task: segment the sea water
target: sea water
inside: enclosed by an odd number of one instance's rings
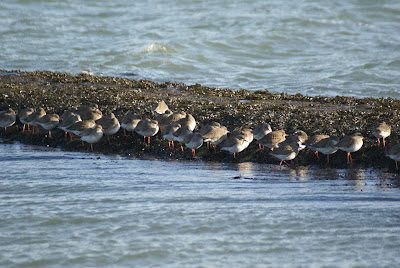
[[[399,178],[393,174],[367,169],[315,169],[303,167],[279,169],[276,165],[248,163],[226,164],[197,161],[152,161],[84,153],[68,152],[41,147],[0,143],[0,267],[399,267],[398,251],[400,244],[400,191]]]
[[[163,0],[134,1],[128,0],[101,1],[93,0],[2,0],[0,4],[0,68],[7,69],[60,71],[75,74],[82,72],[108,76],[121,76],[136,79],[144,78],[159,82],[172,81],[222,88],[257,90],[267,89],[271,92],[300,93],[308,95],[372,97],[400,97],[400,0],[374,1],[370,0],[330,1],[302,0],[297,1],[263,0],[207,0],[203,1]]]

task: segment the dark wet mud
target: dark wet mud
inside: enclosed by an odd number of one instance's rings
[[[229,89],[210,88],[199,85],[189,85],[173,82],[157,83],[148,81],[114,77],[102,77],[86,74],[72,75],[65,73],[42,71],[29,72],[0,70],[0,111],[9,108],[19,111],[26,107],[42,107],[49,113],[62,114],[67,108],[95,103],[104,114],[112,112],[120,119],[127,111],[133,111],[146,117],[153,118],[151,108],[154,103],[164,100],[173,111],[182,110],[193,115],[198,123],[196,129],[211,121],[216,121],[226,126],[231,131],[238,127],[245,126],[251,128],[261,123],[269,123],[274,130],[283,129],[290,135],[297,130],[303,130],[310,136],[316,134],[336,135],[340,137],[359,131],[365,138],[363,148],[352,154],[354,162],[348,165],[346,161],[346,153],[341,150],[330,156],[329,167],[337,168],[354,167],[367,167],[381,168],[396,172],[394,161],[386,157],[383,149],[377,147],[377,141],[371,132],[376,123],[384,121],[392,127],[392,134],[387,139],[387,148],[398,143],[400,100],[389,98],[367,98],[310,96],[273,93],[266,90],[253,92],[246,90],[233,91]],[[178,147],[173,150],[168,148],[168,143],[162,137],[160,133],[151,139],[151,144],[147,145],[139,135],[130,133],[124,138],[122,127],[117,134],[110,137],[110,142],[105,137],[94,145],[94,151],[106,154],[116,154],[135,158],[192,160],[192,154],[188,148],[183,153]],[[1,128],[0,135],[4,142],[18,141],[25,144],[59,147],[65,150],[90,152],[90,145],[82,144],[80,140],[71,141],[64,138],[64,132],[58,129],[53,131],[51,139],[43,128],[38,136],[27,132],[21,132],[22,124],[17,120],[16,124],[5,131]],[[267,150],[258,150],[258,145],[254,142],[235,158],[226,152],[209,150],[205,144],[196,152],[197,160],[217,162],[242,162],[251,161],[261,163],[280,163],[269,155]],[[309,149],[301,151],[293,162],[293,166],[303,166],[312,165],[326,168],[326,158],[322,154],[320,162]]]

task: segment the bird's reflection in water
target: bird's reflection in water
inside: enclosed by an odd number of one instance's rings
[[[303,166],[299,166],[301,167],[296,167],[295,169],[291,169],[289,170],[290,178],[291,180],[298,181],[307,181],[311,179],[309,172],[309,167]]]
[[[349,182],[349,186],[354,186],[354,190],[357,191],[363,191],[366,184],[365,181],[365,176],[366,170],[364,169],[347,169],[345,172],[345,177]]]

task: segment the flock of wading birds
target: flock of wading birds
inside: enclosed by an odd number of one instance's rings
[[[318,152],[327,155],[327,163],[329,163],[329,155],[339,150],[347,152],[347,163],[353,162],[350,153],[358,151],[362,147],[364,137],[357,133],[340,138],[327,135],[316,135],[309,137],[305,132],[300,130],[289,136],[282,130],[272,130],[269,124],[260,124],[252,129],[242,128],[229,132],[226,127],[215,122],[203,126],[195,133],[196,121],[192,115],[184,112],[172,112],[164,101],[155,104],[151,109],[156,120],[147,118],[143,119],[137,113],[129,112],[119,120],[113,114],[103,115],[96,104],[68,109],[60,116],[56,114],[47,114],[43,108],[25,108],[18,113],[18,118],[23,125],[23,133],[27,124],[28,131],[33,133],[39,131],[39,126],[47,130],[51,139],[51,131],[57,127],[65,132],[65,137],[69,132],[72,140],[73,135],[79,136],[82,141],[89,143],[93,152],[93,144],[99,141],[102,137],[116,134],[122,126],[126,137],[126,131],[133,131],[144,137],[144,142],[150,143],[150,138],[161,131],[163,136],[168,142],[170,148],[174,149],[174,142],[179,142],[183,152],[183,145],[192,150],[193,158],[197,157],[194,151],[199,148],[206,142],[208,148],[211,143],[215,151],[218,144],[221,150],[230,152],[234,156],[248,147],[254,139],[261,149],[270,148],[270,154],[280,160],[280,169],[283,162],[289,165],[285,160],[292,160],[298,155],[299,151],[307,147],[314,151],[315,155],[319,159]],[[383,146],[385,150],[385,138],[389,136],[392,128],[382,121],[371,131],[377,139],[379,148],[381,138],[383,141]],[[0,126],[6,129],[14,124],[16,120],[16,113],[11,108],[0,112]],[[386,155],[395,161],[398,170],[397,162],[400,158],[400,143],[386,150]]]

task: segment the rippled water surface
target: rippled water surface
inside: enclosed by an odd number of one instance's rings
[[[400,245],[400,190],[398,180],[394,175],[372,170],[315,170],[302,168],[277,170],[276,166],[247,163],[235,164],[209,164],[201,162],[171,162],[138,160],[93,154],[75,153],[17,144],[0,144],[0,267],[251,267],[320,267],[398,267],[400,263],[398,256]]]
[[[193,1],[171,0],[134,1],[126,0],[105,1],[89,0],[85,1],[69,0],[54,1],[50,0],[2,0],[0,4],[0,68],[30,70],[54,70],[75,73],[87,72],[99,75],[115,75],[138,79],[145,78],[157,81],[177,81],[189,84],[199,83],[208,86],[237,89],[242,88],[253,90],[267,89],[273,92],[301,93],[311,95],[348,95],[360,97],[378,97],[383,96],[400,97],[400,0],[374,1],[370,0],[330,1],[303,0],[297,1],[262,0],[218,1]]]

